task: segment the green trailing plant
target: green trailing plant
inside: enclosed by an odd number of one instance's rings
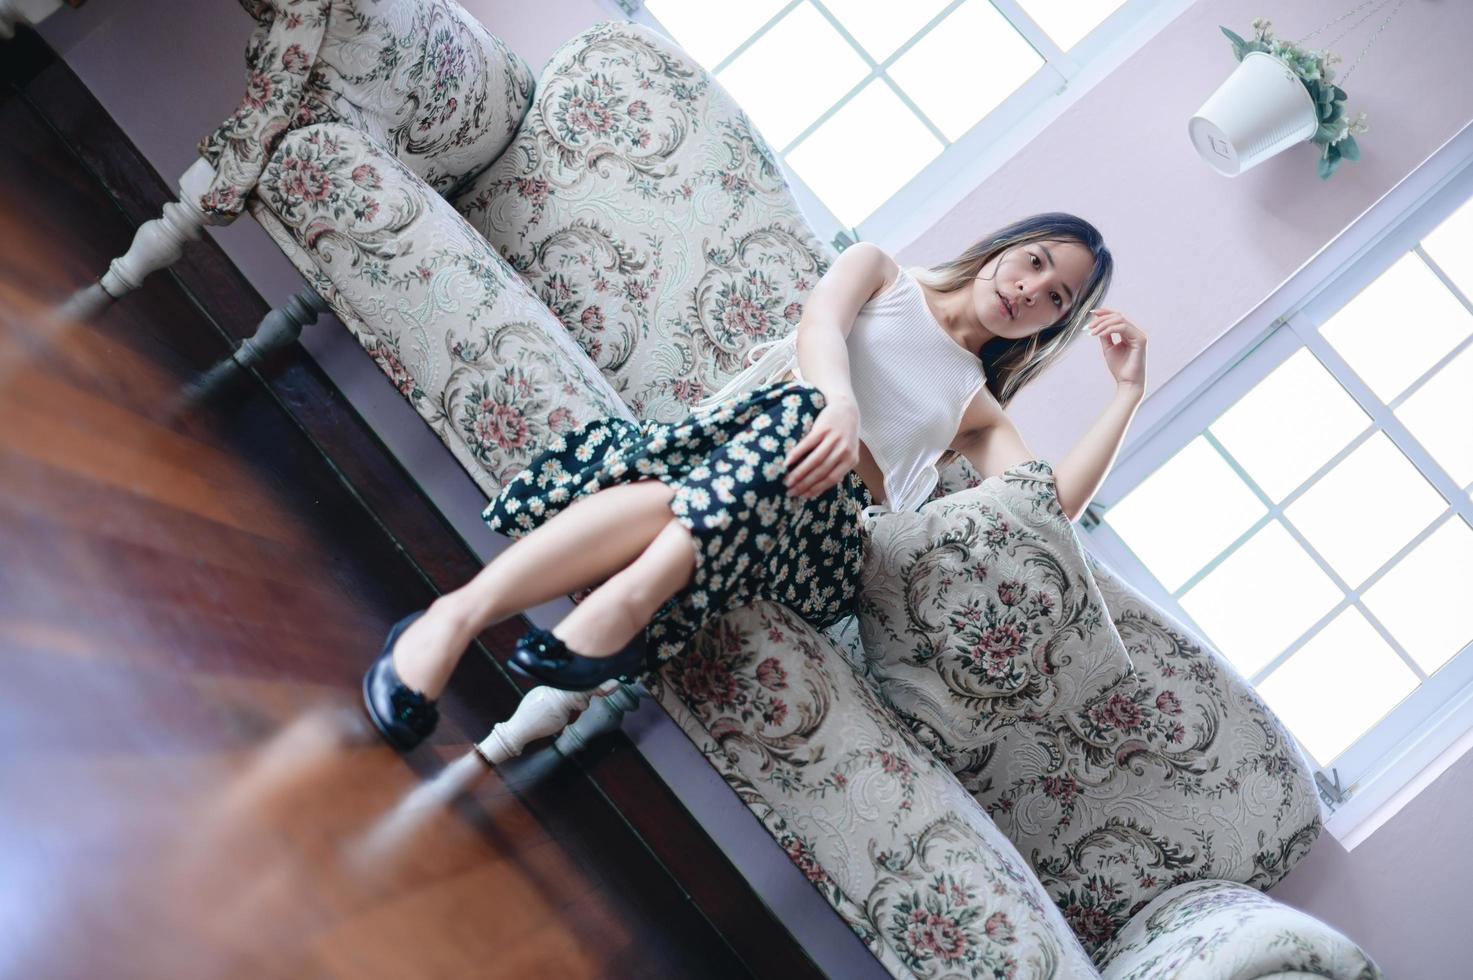
[[[1314,101],[1320,125],[1309,140],[1321,148],[1318,169],[1321,179],[1329,179],[1342,159],[1359,160],[1360,152],[1355,136],[1369,131],[1365,112],[1361,112],[1353,119],[1346,118],[1347,93],[1332,82],[1335,72],[1331,66],[1341,60],[1339,55],[1327,51],[1307,49],[1272,35],[1270,19],[1258,18],[1251,23],[1256,35],[1247,41],[1224,26],[1220,28],[1233,45],[1234,54],[1239,63],[1249,53],[1257,51],[1276,57],[1296,74]]]

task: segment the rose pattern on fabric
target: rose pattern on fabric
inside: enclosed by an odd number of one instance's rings
[[[1058,503],[1048,461],[1032,460],[908,515],[881,514],[871,521],[859,625],[866,671],[896,713],[947,765],[1025,855],[1087,949],[1094,950],[1110,939],[1146,902],[1170,887],[1195,879],[1228,879],[1268,889],[1306,852],[1320,830],[1318,805],[1306,762],[1278,721],[1219,655],[1133,591],[1084,549]],[[1200,828],[1204,806],[1219,815],[1211,835]],[[1121,799],[1136,800],[1128,816],[1115,811]],[[1056,688],[1067,677],[1075,687]]]
[[[686,655],[666,663],[648,682],[653,693],[815,886],[895,977],[939,976],[1046,978],[1097,976],[1087,957],[1019,853],[969,799],[952,775],[897,722],[826,636],[781,603],[759,600],[711,621],[692,642]],[[781,669],[785,712],[763,712],[764,677],[770,681]]]
[[[927,745],[954,764],[985,765],[1001,732],[1022,720],[1041,721],[1083,711],[1098,694],[1116,687],[1131,670],[1130,658],[1081,562],[1068,560],[1081,546],[1058,502],[1050,463],[1031,459],[996,477],[907,513],[881,513],[870,518],[859,624],[866,672]]]
[[[320,124],[292,131],[279,145],[265,169],[251,212],[293,260],[389,378],[451,450],[488,497],[494,497],[552,438],[596,417],[630,418],[628,409],[523,281],[444,199],[424,193],[424,181],[360,131],[337,124]]]

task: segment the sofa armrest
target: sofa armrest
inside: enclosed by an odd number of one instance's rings
[[[241,213],[275,145],[290,126],[299,109],[327,27],[330,0],[241,0],[241,4],[257,23],[246,48],[247,86],[242,100],[232,115],[199,141],[198,151],[215,169],[214,179],[198,201],[209,222],[225,225]]]
[[[364,131],[442,194],[450,194],[489,165],[505,150],[531,102],[533,75],[527,64],[453,0],[240,0],[258,23],[246,50],[248,88],[236,112],[198,145],[201,154],[216,168],[216,177],[200,203],[213,224],[227,223],[240,213],[282,137],[292,129],[323,122],[341,122]]]
[[[1277,901],[1251,887],[1227,881],[1207,880],[1186,883],[1163,893],[1141,910],[1097,956],[1104,980],[1262,980],[1282,976],[1310,976],[1332,980],[1381,980],[1383,975],[1372,958],[1342,934],[1311,915]]]
[[[873,521],[860,606],[864,653],[882,697],[949,766],[1029,862],[1087,949],[1095,950],[1114,936],[1142,906],[1169,888],[1197,879],[1225,879],[1266,890],[1305,854],[1320,831],[1318,803],[1298,749],[1250,688],[1219,657],[1089,554],[1059,506],[1045,461],[1032,461],[905,515],[883,515]]]
[[[523,469],[552,436],[598,416],[630,417],[621,399],[523,281],[458,213],[420,178],[359,129],[323,123],[293,131],[282,140],[262,176],[252,211],[489,497]]]

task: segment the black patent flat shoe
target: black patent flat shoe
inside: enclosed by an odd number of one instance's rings
[[[551,632],[532,625],[524,636],[519,639],[509,663],[519,673],[553,687],[565,690],[580,691],[591,690],[607,680],[616,679],[623,683],[631,683],[639,678],[647,652],[642,638],[637,637],[623,650],[609,657],[593,658],[571,651],[562,640]]]
[[[426,611],[420,610],[403,618],[390,629],[379,657],[365,673],[362,686],[365,708],[374,725],[387,741],[400,751],[408,751],[417,745],[435,729],[438,719],[437,704],[422,693],[409,689],[399,677],[392,663],[393,648],[400,635]]]

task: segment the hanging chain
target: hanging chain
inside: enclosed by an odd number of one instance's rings
[[[1357,28],[1387,5],[1392,0],[1369,0],[1310,33],[1294,43],[1302,47],[1304,41],[1325,29],[1368,7],[1375,7],[1371,11],[1325,46],[1326,51],[1332,50],[1334,44]],[[1343,86],[1381,32],[1396,14],[1406,0],[1397,0],[1396,5],[1373,33],[1355,61],[1336,84]]]
[[[1326,49],[1332,49],[1341,40],[1357,29],[1364,23],[1381,10],[1391,0],[1379,0],[1376,6],[1357,21],[1334,38],[1322,46]]]
[[[1399,10],[1405,0],[1398,0],[1396,6],[1378,28],[1357,57],[1356,61],[1339,81],[1342,83],[1347,82],[1351,74],[1377,37]]]
[[[1303,46],[1303,42],[1323,30],[1370,6],[1377,5],[1383,5],[1390,0],[1368,0],[1359,6],[1348,11],[1340,16],[1305,35],[1294,43],[1299,46]]]

